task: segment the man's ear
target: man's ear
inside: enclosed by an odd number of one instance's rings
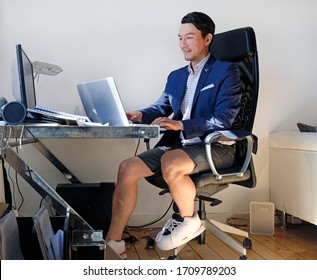
[[[213,38],[213,36],[210,32],[209,34],[207,34],[205,38],[206,46],[210,45],[211,42]]]

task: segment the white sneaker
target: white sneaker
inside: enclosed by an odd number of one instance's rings
[[[156,244],[159,249],[164,250],[170,250],[178,247],[188,242],[202,233],[205,229],[204,225],[197,214],[197,213],[192,217],[187,217],[183,218],[178,214],[174,212],[172,219],[168,220],[162,230],[157,234],[156,239]]]
[[[119,255],[121,259],[127,259],[127,254],[125,246],[125,244],[124,240],[118,241],[111,240],[106,243],[112,248],[113,252],[114,251]]]

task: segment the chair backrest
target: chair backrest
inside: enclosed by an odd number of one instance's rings
[[[256,111],[259,87],[259,75],[258,56],[255,33],[252,27],[245,27],[216,34],[210,48],[211,53],[218,59],[236,63],[239,68],[242,91],[241,102],[241,108],[233,124],[232,129],[245,130],[252,133]],[[252,159],[249,168],[251,172],[251,176],[248,180],[237,183],[237,184],[248,187],[254,187],[256,184],[256,178]],[[239,164],[243,161],[246,149],[244,143],[237,143],[237,164]]]
[[[218,59],[226,61],[234,62],[239,66],[242,92],[243,90],[241,101],[242,106],[234,123],[232,128],[252,132],[255,116],[258,96],[259,82],[258,57],[254,30],[250,27],[245,27],[221,33],[215,35],[210,48],[211,53]]]

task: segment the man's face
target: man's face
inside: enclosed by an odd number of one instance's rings
[[[184,23],[186,24],[181,24],[178,37],[179,37],[179,41],[180,47],[184,55],[185,60],[190,61],[194,65],[201,61],[209,52],[209,45],[213,36],[209,33],[204,39],[201,32],[201,31],[196,28],[192,23]]]

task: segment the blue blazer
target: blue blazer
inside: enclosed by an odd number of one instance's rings
[[[218,130],[230,129],[239,110],[241,94],[239,70],[237,64],[221,61],[210,56],[202,71],[199,79],[194,97],[191,118],[183,121],[184,128],[183,132],[185,139],[199,137],[203,140],[204,136],[213,131]],[[167,117],[173,114],[172,119],[179,120],[183,119],[180,110],[180,106],[185,94],[187,79],[189,75],[188,65],[172,72],[168,77],[165,89],[160,98],[152,105],[142,110],[142,122],[150,124],[155,119],[163,116]],[[179,138],[180,131],[174,131],[168,130],[163,135],[157,146],[174,144]]]

